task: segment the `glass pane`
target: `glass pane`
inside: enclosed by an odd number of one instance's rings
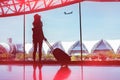
[[[13,60],[17,61],[25,59],[23,57],[23,16],[16,16],[14,17],[10,17],[0,18],[0,29],[1,27],[0,32],[0,60],[3,61],[10,61],[12,60],[15,61]]]
[[[64,51],[64,52],[70,56],[72,56],[69,50],[72,45],[77,41],[79,41],[79,20],[78,9],[78,5],[76,4],[68,6],[65,7],[59,8],[58,8],[51,10],[50,10],[43,12],[36,13],[28,15],[26,15],[26,44],[27,42],[26,48],[27,52],[27,56],[29,56],[29,60],[32,60],[32,53],[33,51],[32,46],[33,48],[32,43],[33,45],[32,40],[32,38],[33,32],[32,32],[34,17],[35,14],[37,14],[41,15],[41,19],[43,23],[43,31],[44,35],[48,41],[54,49],[59,48]],[[42,60],[52,61],[56,61],[56,60],[52,53],[51,52],[50,48],[48,46],[45,41],[43,41],[43,45],[42,48],[43,46],[42,56]],[[37,61],[39,58],[37,53],[36,57]],[[31,49],[31,53],[30,51]]]
[[[82,20],[83,36],[83,42],[87,48],[89,52],[90,53],[84,56],[84,60],[93,61],[104,61],[119,60],[119,50],[118,50],[120,43],[120,38],[119,33],[120,35],[119,28],[119,24],[120,26],[119,19],[120,19],[119,12],[120,3],[116,3],[112,2],[108,3],[107,2],[105,3],[89,2],[84,2],[82,5]]]

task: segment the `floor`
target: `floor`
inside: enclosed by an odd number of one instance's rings
[[[120,67],[118,66],[87,66],[71,65],[66,66],[54,65],[39,65],[35,64],[31,65],[21,65],[23,64],[17,65],[13,65],[9,64],[11,65],[0,65],[0,80],[120,80],[120,75],[119,77],[120,71]]]

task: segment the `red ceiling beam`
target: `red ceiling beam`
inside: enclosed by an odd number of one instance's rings
[[[81,2],[81,0],[24,0],[26,1],[22,0],[4,0],[0,1],[0,17],[4,17],[15,16],[26,14],[34,13],[35,12],[39,12],[43,11],[57,8],[69,5],[76,3]],[[25,12],[24,10],[25,8]]]
[[[119,2],[120,0],[0,0],[0,17],[4,17],[15,16],[26,14],[35,13],[35,12],[39,12],[43,11],[57,8],[62,7],[76,3],[78,3],[82,1],[88,1],[103,2]]]

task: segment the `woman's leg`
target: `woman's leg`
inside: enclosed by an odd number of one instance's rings
[[[44,41],[40,41],[39,44],[39,60],[41,63],[42,51],[42,42]]]
[[[33,49],[34,47],[33,56],[33,61],[37,60],[36,59],[36,55],[37,47],[37,43],[33,43]]]

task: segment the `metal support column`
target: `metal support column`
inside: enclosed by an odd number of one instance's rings
[[[81,14],[81,3],[79,3],[79,20],[80,32],[80,44],[81,48],[80,46],[81,50],[80,52],[81,54],[81,62],[82,60],[82,49],[83,51],[82,46],[82,27]]]
[[[25,60],[25,12],[23,16],[23,22],[24,20],[23,25],[23,45],[24,57],[24,62]],[[24,1],[24,13],[25,11],[25,0]]]

